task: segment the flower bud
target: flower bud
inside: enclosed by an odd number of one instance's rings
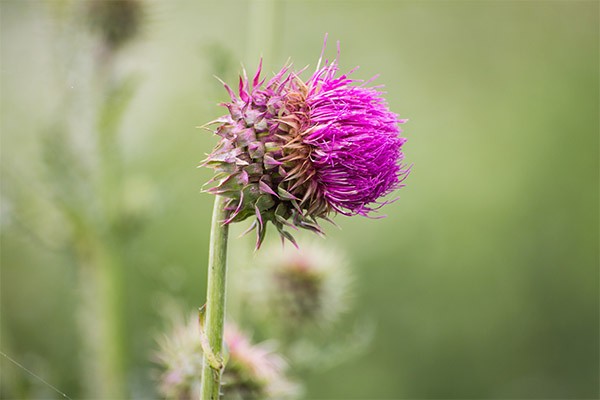
[[[88,23],[91,29],[100,34],[107,47],[114,50],[119,48],[133,38],[139,33],[144,14],[143,4],[141,0],[90,0],[86,1],[86,9]]]
[[[223,373],[221,391],[223,399],[285,399],[294,398],[298,392],[298,386],[290,381],[285,375],[287,365],[283,358],[275,352],[272,343],[252,344],[249,338],[233,324],[226,324],[224,334],[224,342],[230,354]],[[160,339],[157,362],[164,368],[159,380],[159,390],[166,398],[182,400],[200,398],[203,358],[198,317],[192,315],[187,323],[175,323],[171,332]]]
[[[269,247],[257,255],[255,262],[258,267],[247,270],[247,274],[255,274],[254,285],[247,285],[252,288],[252,292],[247,291],[248,297],[259,300],[253,309],[263,318],[276,327],[281,334],[288,336],[302,333],[313,328],[326,328],[332,325],[348,308],[350,301],[349,289],[352,280],[346,260],[336,251],[313,242],[302,246],[301,251],[295,248],[276,246]]]

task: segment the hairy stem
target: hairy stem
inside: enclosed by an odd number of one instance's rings
[[[225,200],[222,196],[216,196],[212,218],[209,253],[205,331],[212,354],[222,360],[223,334],[225,311],[226,281],[226,269],[228,226],[221,223],[226,219]],[[221,375],[223,367],[216,366],[214,362],[210,363],[209,356],[205,353],[201,385],[202,395],[200,400],[219,400]]]

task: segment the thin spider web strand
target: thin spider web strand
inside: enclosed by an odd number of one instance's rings
[[[64,397],[70,400],[74,400],[71,398],[63,392],[62,392],[54,386],[49,383],[45,380],[28,369],[6,354],[0,350],[0,354],[19,367],[52,389]]]

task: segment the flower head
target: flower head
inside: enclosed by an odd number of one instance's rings
[[[240,80],[237,94],[224,82],[232,102],[222,104],[230,113],[212,122],[220,124],[216,130],[221,139],[217,146],[203,163],[217,170],[209,192],[227,197],[229,216],[225,223],[243,220],[251,216],[257,217],[251,228],[257,228],[257,247],[263,241],[267,221],[271,222],[285,239],[294,240],[284,226],[298,227],[322,233],[317,219],[328,219],[329,213],[336,212],[346,215],[366,215],[380,207],[379,198],[400,187],[409,169],[399,164],[403,158],[401,148],[406,139],[399,137],[400,130],[398,124],[405,122],[389,110],[381,92],[375,87],[368,87],[366,83],[351,79],[348,74],[338,75],[337,59],[320,68],[320,60],[316,72],[305,82],[298,77],[303,71],[294,72],[289,65],[285,66],[268,81],[261,79],[261,62],[253,79],[249,80],[244,72]]]
[[[350,290],[353,279],[347,260],[339,251],[312,241],[302,247],[302,251],[294,248],[277,246],[269,246],[255,258],[253,268],[248,268],[241,278],[244,282],[245,296],[256,304],[251,310],[261,319],[266,321],[268,325],[274,325],[275,331],[286,336],[286,340],[295,335],[302,336],[317,327],[319,332],[332,326],[349,307],[351,301]]]
[[[280,399],[293,398],[298,392],[298,387],[285,377],[287,365],[283,358],[275,352],[271,343],[252,344],[249,338],[234,325],[226,324],[224,334],[224,340],[229,350],[229,357],[223,374],[221,391],[224,399]],[[160,349],[157,355],[157,360],[164,369],[159,382],[160,392],[168,398],[183,400],[198,398],[201,391],[200,385],[202,372],[203,358],[198,319],[192,315],[186,323],[175,323],[172,332],[161,339],[159,343]]]
[[[242,399],[281,399],[295,397],[298,392],[298,386],[285,378],[284,373],[287,368],[287,364],[284,359],[275,352],[271,343],[252,344],[247,336],[234,325],[230,324],[225,326],[224,339],[229,351],[229,357],[223,378],[223,390],[225,398]]]
[[[140,0],[119,0],[115,1],[97,0],[92,0],[85,3],[87,10],[87,17],[88,23],[92,29],[100,34],[104,42],[109,49],[115,50],[121,47],[133,38],[139,33],[144,16],[144,3]]]

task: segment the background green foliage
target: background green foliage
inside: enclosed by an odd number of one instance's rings
[[[328,240],[347,250],[357,276],[358,317],[367,316],[377,324],[371,349],[358,358],[307,380],[306,398],[594,398],[599,395],[598,294],[599,4],[595,1],[285,1],[269,3],[237,1],[157,1],[147,4],[144,25],[136,41],[119,50],[118,69],[135,75],[131,96],[116,127],[121,164],[112,173],[120,175],[128,212],[118,220],[129,222],[107,236],[118,243],[125,294],[122,305],[126,317],[127,381],[133,398],[156,397],[152,384],[155,338],[162,328],[160,309],[166,298],[177,297],[191,310],[204,302],[205,272],[212,197],[198,191],[211,172],[194,168],[215,143],[215,137],[194,128],[224,113],[214,104],[227,98],[213,74],[234,83],[242,61],[252,72],[260,54],[265,56],[265,71],[276,71],[289,56],[297,67],[315,66],[325,32],[329,32],[328,57],[335,57],[335,40],[341,41],[340,65],[344,71],[360,64],[355,78],[367,79],[379,72],[391,108],[405,118],[406,159],[415,165],[398,202],[384,208],[385,220],[337,217],[341,230],[330,227]],[[71,233],[56,210],[57,198],[76,210],[95,202],[95,162],[82,169],[69,156],[89,161],[91,96],[90,53],[82,20],[68,1],[2,1],[1,6],[1,94],[2,164],[1,350],[74,398],[82,394],[81,341],[77,330],[78,260],[68,249]],[[59,395],[0,356],[3,398],[51,398]],[[232,246],[248,246],[246,240],[235,240],[236,226]]]

